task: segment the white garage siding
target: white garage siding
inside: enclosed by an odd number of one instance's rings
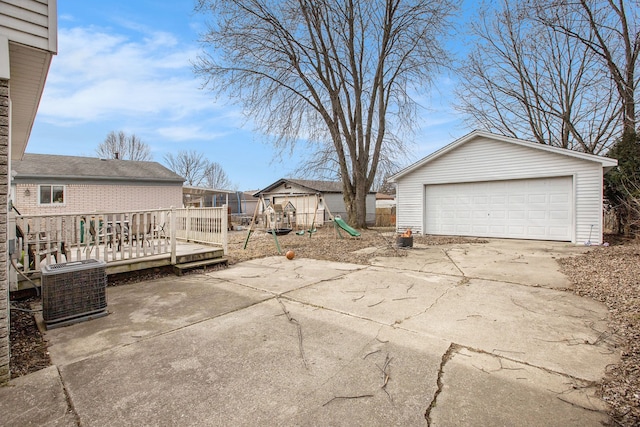
[[[588,240],[592,225],[591,241],[595,244],[600,244],[602,232],[602,194],[603,164],[611,165],[615,162],[609,159],[602,162],[595,156],[561,154],[561,150],[555,150],[522,141],[515,143],[504,137],[493,137],[485,132],[475,132],[461,142],[450,144],[452,148],[428,157],[410,168],[408,172],[401,172],[394,178],[397,185],[397,226],[398,232],[410,227],[416,233],[426,234],[425,187],[438,184],[454,184],[564,177],[571,176],[573,189],[571,241],[582,243]]]

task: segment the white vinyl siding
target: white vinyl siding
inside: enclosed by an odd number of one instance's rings
[[[16,42],[28,46],[33,47],[51,52],[57,52],[57,5],[56,0],[2,0],[0,10],[0,34],[8,37],[10,41]]]
[[[343,193],[335,194],[325,193],[323,197],[326,207],[328,208],[327,213],[325,220],[329,220],[329,211],[332,215],[336,216],[338,215],[346,221],[347,219],[346,212],[346,208],[344,202]],[[369,213],[369,211],[366,212]]]
[[[397,178],[397,227],[399,231],[409,228],[418,233],[425,233],[425,185],[512,180],[573,176],[574,195],[573,220],[575,226],[573,242],[583,242],[589,239],[590,230],[593,224],[592,242],[600,243],[602,224],[602,164],[596,161],[592,161],[482,136],[477,136],[405,174]]]
[[[290,204],[295,210],[295,220],[297,226],[305,227],[309,227],[312,225],[322,225],[323,221],[324,211],[323,207],[319,203],[316,207],[317,200],[315,194],[313,195],[278,195],[270,196],[268,200],[265,197],[265,201],[273,199],[273,203],[282,205],[283,209]]]
[[[330,212],[335,216],[339,214],[343,220],[347,221],[347,214],[342,193],[329,193],[324,195],[324,199]],[[366,201],[366,222],[369,224],[374,224],[376,219],[375,218],[376,213],[375,208],[375,194],[367,194]]]

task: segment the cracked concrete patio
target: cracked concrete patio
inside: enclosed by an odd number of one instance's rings
[[[402,258],[376,258],[370,266],[274,257],[241,263],[228,269],[178,278],[173,277],[108,289],[109,316],[46,332],[54,366],[16,381],[12,396],[23,395],[22,402],[36,402],[41,389],[59,390],[47,403],[52,410],[0,403],[9,425],[128,425],[546,425],[597,425],[607,420],[606,407],[596,396],[595,382],[603,376],[606,366],[619,360],[614,338],[606,330],[607,310],[600,304],[563,290],[569,282],[558,270],[556,258],[582,252],[584,248],[558,243],[495,240],[488,243],[413,248]],[[6,389],[0,389],[0,402],[4,402]]]

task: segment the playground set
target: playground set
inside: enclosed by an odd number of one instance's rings
[[[353,237],[360,237],[361,233],[354,229],[341,219],[339,215],[333,216],[327,205],[319,194],[315,194],[315,202],[311,221],[309,223],[310,210],[311,206],[308,197],[294,196],[286,197],[283,203],[268,205],[261,195],[254,212],[244,244],[244,249],[246,249],[251,236],[254,232],[260,210],[264,216],[267,233],[273,236],[275,244],[278,254],[283,254],[278,240],[278,236],[286,235],[294,231],[295,226],[295,234],[301,236],[308,234],[310,239],[316,231],[318,209],[321,204],[327,212],[329,216],[329,221],[333,223],[334,227],[339,238],[343,238],[342,230]],[[298,220],[303,214],[299,211],[299,203],[302,199],[303,209],[304,207],[304,220]]]

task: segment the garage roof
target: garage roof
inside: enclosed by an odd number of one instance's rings
[[[600,163],[605,170],[615,167],[618,163],[616,159],[599,156],[547,145],[495,134],[488,132],[479,130],[475,130],[470,133],[449,144],[426,157],[400,171],[396,174],[390,177],[389,181],[393,182],[445,154],[474,139],[481,137],[522,146],[589,161]]]

